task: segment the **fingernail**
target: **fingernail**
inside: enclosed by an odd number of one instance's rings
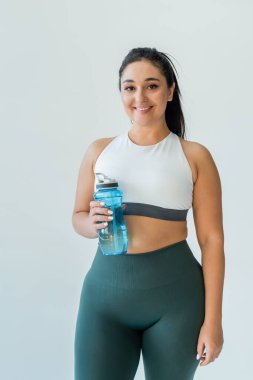
[[[102,207],[105,203],[106,202],[100,202],[100,204]]]
[[[198,354],[197,353],[196,359],[199,360],[200,359],[200,355]]]

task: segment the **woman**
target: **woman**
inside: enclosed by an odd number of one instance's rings
[[[170,60],[167,55],[152,48],[137,48],[131,50],[125,58],[119,71],[119,87],[124,108],[132,123],[130,130],[111,138],[103,138],[96,140],[89,145],[80,167],[73,216],[73,226],[77,233],[88,238],[98,238],[98,230],[110,222],[109,210],[93,200],[95,172],[102,172],[112,178],[116,178],[123,193],[124,217],[128,233],[128,249],[126,254],[107,256],[98,248],[90,269],[85,277],[81,294],[75,333],[75,380],[127,380],[134,379],[142,352],[146,380],[189,380],[193,378],[198,365],[204,366],[215,360],[220,354],[223,343],[222,318],[222,297],[225,265],[222,215],[221,184],[216,166],[208,149],[199,143],[184,140],[185,126],[180,100],[180,89]],[[197,261],[188,244],[186,214],[192,206],[197,238],[202,256],[202,265]]]

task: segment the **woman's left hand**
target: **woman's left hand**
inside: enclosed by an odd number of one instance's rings
[[[200,367],[206,365],[215,360],[219,355],[221,351],[224,342],[223,335],[223,331],[221,322],[216,323],[204,322],[200,330],[197,347],[197,352],[199,360],[201,360]],[[204,348],[205,350],[207,352],[204,352]]]

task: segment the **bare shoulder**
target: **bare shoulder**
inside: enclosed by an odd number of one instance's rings
[[[97,139],[93,141],[90,145],[90,149],[92,152],[92,166],[94,171],[95,164],[98,157],[106,147],[116,136],[112,137],[106,137]]]
[[[91,144],[96,148],[100,148],[98,147],[103,146],[105,145],[114,139],[116,136],[112,137],[105,137],[94,140]]]
[[[211,153],[207,147],[200,143],[195,141],[186,140],[180,137],[180,141],[185,154],[192,168],[194,180],[194,184],[196,182],[200,168],[206,167],[209,166],[215,166],[215,164]]]
[[[206,157],[206,158],[211,156],[211,154],[207,147],[200,143],[195,141],[185,140],[180,137],[180,140],[183,146],[189,154],[192,154],[196,156],[197,157],[203,158]]]
[[[94,190],[94,180],[95,182],[94,173],[94,169],[93,164],[100,153],[105,147],[113,138],[101,138],[91,142],[88,146],[83,157],[80,167],[78,175],[76,193],[74,206],[73,211],[73,215],[77,213],[82,211],[89,212],[90,208],[90,201],[94,200],[93,196]]]

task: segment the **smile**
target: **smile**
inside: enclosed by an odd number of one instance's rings
[[[137,112],[144,113],[148,112],[152,107],[151,105],[150,107],[142,108],[134,107],[134,108]]]

